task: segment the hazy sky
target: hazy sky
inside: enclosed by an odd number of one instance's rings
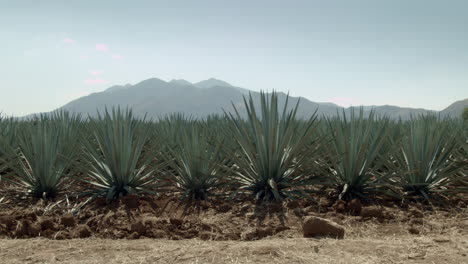
[[[194,82],[213,77],[224,80],[234,85],[255,90],[274,89],[320,102],[332,101],[342,105],[378,105],[389,104],[440,110],[457,100],[468,98],[468,1],[464,0],[356,0],[328,1],[298,0],[250,0],[122,1],[84,0],[76,1],[0,0],[0,111],[7,114],[21,115],[52,110],[78,97],[118,84],[134,83],[154,77],[166,80],[182,78]]]

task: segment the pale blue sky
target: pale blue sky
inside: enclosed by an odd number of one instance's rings
[[[0,0],[0,84],[1,98],[0,111],[7,114],[21,115],[52,110],[82,95],[103,90],[112,85],[134,83],[154,77],[166,80],[181,78],[194,82],[213,77],[224,80],[234,85],[254,90],[275,89],[320,102],[334,101],[345,106],[350,104],[378,105],[389,104],[440,110],[457,100],[468,98],[468,1],[396,0],[331,0],[327,1],[299,0],[251,0],[223,1],[219,0],[175,1],[74,1]]]

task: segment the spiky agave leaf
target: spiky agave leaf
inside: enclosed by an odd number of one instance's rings
[[[113,108],[111,112],[106,109],[103,114],[99,113],[97,118],[90,120],[90,125],[94,135],[93,139],[85,142],[84,153],[83,157],[86,164],[84,168],[85,172],[91,179],[83,179],[96,187],[89,192],[98,195],[103,195],[109,200],[116,199],[127,194],[154,193],[157,188],[155,173],[155,168],[151,168],[152,155],[148,152],[144,154],[144,148],[150,138],[150,127],[145,124],[144,119],[139,119],[134,117],[132,111],[128,109],[122,110],[120,108]]]
[[[78,130],[82,121],[80,116],[61,111],[53,113],[49,116],[43,115],[39,116],[35,122],[21,127],[16,133],[17,147],[15,151],[16,158],[16,162],[12,164],[13,174],[13,182],[22,186],[33,196],[39,198],[48,198],[55,197],[60,190],[63,179],[71,173],[71,166],[79,151],[79,137]]]
[[[406,135],[403,139],[399,153],[396,157],[398,161],[399,181],[400,185],[408,196],[419,195],[429,200],[431,193],[453,191],[457,189],[449,189],[450,184],[457,180],[457,172],[463,169],[462,163],[457,159],[457,155],[453,155],[459,143],[457,139],[456,130],[448,120],[441,120],[434,116],[420,116],[422,117],[412,119],[409,123]]]
[[[316,117],[315,112],[308,121],[299,122],[296,118],[296,114],[299,105],[299,101],[292,110],[288,111],[288,98],[286,101],[282,113],[278,112],[278,96],[276,92],[272,93],[270,99],[266,93],[261,92],[259,117],[256,112],[254,101],[250,94],[248,102],[244,97],[244,102],[247,113],[247,120],[244,120],[234,105],[235,114],[228,113],[232,125],[229,127],[230,133],[239,146],[239,150],[231,155],[233,162],[237,169],[235,179],[240,185],[240,189],[252,192],[257,199],[280,201],[287,197],[292,198],[297,194],[301,192],[300,187],[310,184],[310,175],[299,169],[315,154],[316,148],[307,148],[308,144],[312,141],[310,133],[315,122]]]
[[[178,190],[182,192],[182,197],[186,199],[197,200],[203,200],[207,199],[211,192],[216,188],[222,185],[221,176],[222,171],[220,167],[224,162],[224,157],[221,151],[221,143],[216,141],[212,133],[208,129],[201,124],[198,125],[194,124],[191,126],[187,127],[182,131],[176,147],[171,147],[169,153],[170,159],[169,164],[173,171],[172,178]]]
[[[388,176],[387,172],[381,170],[388,160],[388,154],[390,153],[388,141],[389,131],[389,121],[387,118],[377,119],[373,110],[366,119],[364,115],[362,107],[358,113],[352,110],[349,117],[344,112],[336,117],[327,119],[327,129],[325,133],[331,136],[330,144],[325,146],[325,151],[327,154],[331,166],[329,166],[330,182],[338,190],[338,198],[348,200],[354,198],[362,198],[366,199],[370,193],[382,192]]]

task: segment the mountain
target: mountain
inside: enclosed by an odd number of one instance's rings
[[[167,82],[156,78],[152,78],[133,85],[113,86],[102,92],[95,93],[82,97],[70,102],[59,109],[67,110],[93,116],[99,111],[103,111],[107,107],[117,106],[126,107],[131,107],[136,114],[142,115],[146,114],[151,118],[158,118],[170,113],[179,112],[195,117],[205,117],[211,114],[222,114],[224,110],[229,112],[233,111],[232,104],[243,114],[245,110],[242,98],[250,92],[257,103],[260,93],[234,86],[224,81],[212,78],[195,84],[182,79]],[[344,108],[332,103],[321,103],[313,102],[304,98],[289,96],[289,108],[293,108],[299,99],[300,105],[297,115],[302,118],[308,118],[316,111],[319,116],[331,116],[343,111],[347,112],[356,107]],[[382,106],[362,107],[367,115],[372,108],[378,114],[396,118],[408,119],[412,115],[424,114],[437,112],[423,109],[403,108],[395,106],[386,105]],[[454,117],[459,117],[464,107],[468,106],[468,99],[454,103],[440,113]],[[280,107],[284,106],[287,95],[278,92]]]
[[[102,92],[92,94],[77,99],[67,104],[60,108],[69,111],[92,115],[96,114],[96,110],[101,111],[108,107],[119,105],[123,107],[131,107],[135,113],[141,115],[146,114],[152,118],[157,118],[173,112],[181,112],[194,117],[205,117],[211,114],[222,114],[223,110],[232,111],[232,103],[242,114],[244,110],[243,97],[248,90],[233,86],[225,82],[213,79],[193,84],[183,80],[174,80],[167,82],[156,78],[152,78],[141,82],[131,86],[114,86]],[[330,115],[336,113],[337,109],[336,105],[320,104],[301,98],[299,115],[305,117],[312,114],[318,107],[320,114]],[[283,93],[279,93],[279,99],[280,105],[284,105],[287,95]],[[290,109],[300,98],[290,97]],[[260,95],[258,92],[250,92],[257,102]]]
[[[210,78],[210,79],[202,81],[199,82],[194,84],[195,87],[201,88],[205,88],[224,87],[233,87],[232,85],[224,81],[213,78]]]
[[[169,82],[177,84],[181,85],[188,86],[194,85],[192,83],[183,79],[174,79]]]
[[[457,117],[461,117],[464,108],[468,107],[468,97],[467,99],[461,100],[454,103],[449,106],[443,110],[441,111],[441,115],[444,116]]]

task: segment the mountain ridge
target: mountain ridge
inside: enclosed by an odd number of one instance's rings
[[[212,114],[221,114],[225,111],[232,111],[233,104],[242,114],[244,110],[243,97],[249,94],[253,96],[256,103],[261,93],[234,86],[224,81],[213,78],[195,83],[190,82],[183,79],[174,79],[167,82],[157,78],[150,78],[132,85],[114,85],[101,92],[94,93],[74,100],[55,110],[66,110],[92,116],[96,115],[98,111],[103,111],[105,107],[118,106],[132,108],[135,114],[142,115],[146,114],[152,118],[158,118],[171,113],[177,112],[186,114],[196,118],[202,118]],[[460,117],[464,107],[468,107],[468,98],[455,102],[441,111],[436,111],[419,108],[400,107],[391,105],[375,106],[362,106],[363,111],[368,114],[371,109],[379,115],[385,115],[394,119],[400,118],[405,120],[415,115],[433,113],[438,113],[442,116]],[[289,96],[289,108],[293,108],[299,99],[301,103],[298,110],[298,117],[307,118],[316,111],[319,116],[333,116],[343,111],[347,112],[360,107],[354,106],[345,108],[330,102],[314,102],[302,97]],[[280,107],[284,106],[287,94],[278,91]]]

